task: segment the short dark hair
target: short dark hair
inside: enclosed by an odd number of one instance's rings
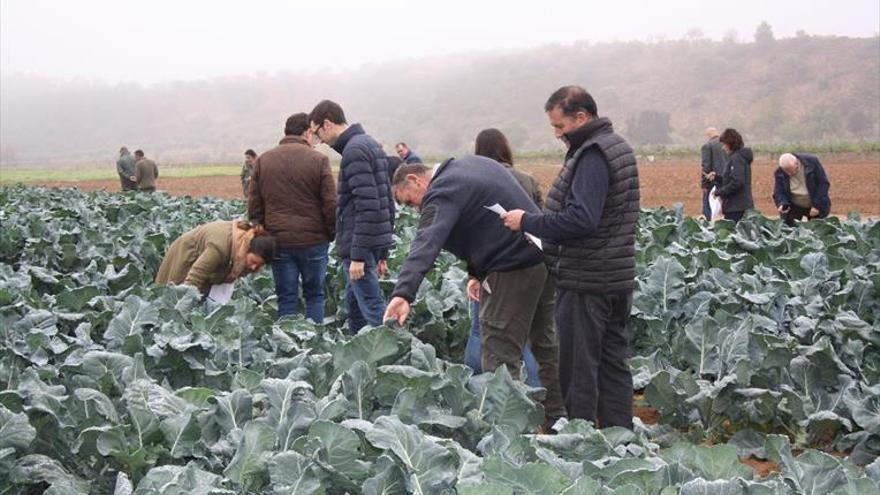
[[[265,263],[270,264],[274,258],[276,249],[276,240],[274,236],[266,234],[258,235],[253,238],[247,252],[255,254],[263,258]]]
[[[423,164],[421,163],[402,163],[396,170],[392,179],[392,187],[395,188],[401,185],[405,182],[407,175],[413,174],[421,176],[428,174],[431,169]]]
[[[475,154],[481,156],[487,157],[499,162],[513,166],[512,150],[506,137],[500,130],[493,128],[489,128],[481,131],[477,136],[475,142]]]
[[[561,87],[552,94],[545,104],[544,108],[545,112],[549,112],[558,106],[562,111],[565,116],[574,116],[577,112],[582,111],[593,117],[598,116],[597,104],[591,95],[583,87],[572,85]]]
[[[142,157],[144,156],[144,154],[143,150],[139,149],[137,149],[134,153],[135,156]]]
[[[744,142],[742,136],[735,129],[731,128],[726,128],[722,133],[719,138],[720,142],[727,145],[730,150],[733,151],[740,149],[744,147]]]
[[[291,115],[286,121],[284,130],[285,136],[302,136],[309,128],[309,116],[305,113],[302,112]]]
[[[258,157],[257,156],[256,152],[252,149],[247,149],[244,154],[247,156],[254,158]]]
[[[313,109],[309,115],[309,120],[319,125],[323,124],[325,120],[329,120],[335,124],[347,124],[346,119],[343,111],[340,105],[330,100],[321,100]]]
[[[399,142],[395,144],[395,148],[399,146],[402,146],[408,149],[409,148],[407,144],[404,142]]]

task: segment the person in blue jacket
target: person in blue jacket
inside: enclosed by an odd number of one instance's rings
[[[395,147],[397,154],[404,163],[410,164],[419,163],[423,163],[421,158],[413,151],[409,148],[407,144],[403,142],[398,142]]]
[[[363,130],[360,124],[348,124],[341,105],[329,100],[323,100],[316,105],[309,116],[312,135],[328,145],[341,155],[337,189],[336,250],[343,263],[347,279],[346,296],[349,334],[357,333],[366,325],[381,326],[386,303],[377,279],[387,272],[387,259],[389,251],[393,246],[393,226],[395,210],[388,173],[387,158],[380,144]]]
[[[773,198],[782,219],[786,225],[793,226],[795,221],[805,218],[809,220],[827,217],[830,212],[831,203],[829,195],[830,183],[822,165],[817,156],[811,154],[795,153],[785,153],[779,157],[779,168],[774,172],[775,180]]]

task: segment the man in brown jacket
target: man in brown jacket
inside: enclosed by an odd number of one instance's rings
[[[278,302],[278,318],[300,313],[299,278],[302,282],[306,317],[320,324],[324,318],[324,282],[327,266],[329,241],[335,237],[336,217],[336,187],[327,156],[313,149],[311,133],[307,113],[298,113],[288,118],[285,125],[285,136],[277,147],[262,154],[257,158],[251,177],[248,205],[248,214],[251,221],[261,225],[277,239],[276,257],[272,264]]]
[[[145,158],[144,152],[139,149],[134,152],[136,162],[135,167],[135,175],[130,178],[132,181],[136,182],[138,190],[144,192],[154,192],[156,188],[155,184],[159,174],[157,166],[153,160]]]

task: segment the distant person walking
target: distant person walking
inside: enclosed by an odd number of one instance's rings
[[[385,301],[377,279],[387,272],[387,259],[389,251],[393,246],[393,226],[395,210],[388,173],[386,156],[379,143],[365,132],[359,123],[348,125],[342,107],[333,101],[323,100],[316,105],[309,116],[312,134],[333,148],[341,157],[337,188],[336,249],[345,269],[347,280],[346,295],[349,333],[356,333],[366,325],[380,326],[385,309]]]
[[[831,203],[829,195],[830,183],[821,163],[816,155],[801,153],[785,153],[779,157],[779,168],[774,172],[775,182],[773,198],[782,219],[786,225],[793,226],[797,220],[804,218],[809,220],[827,217],[830,212]]]
[[[140,149],[135,151],[135,175],[129,178],[135,182],[139,191],[153,193],[156,189],[156,180],[159,176],[158,168],[154,161],[145,157],[144,152]]]
[[[404,163],[409,164],[418,163],[422,163],[422,159],[414,152],[409,148],[407,144],[403,142],[398,142],[395,147],[397,154]]]
[[[320,325],[324,320],[324,284],[328,260],[329,242],[334,238],[336,230],[336,188],[327,156],[313,149],[308,115],[303,112],[289,116],[284,127],[284,137],[276,147],[263,153],[254,163],[248,205],[248,216],[252,222],[263,225],[277,240],[276,259],[271,263],[278,300],[278,318],[295,315],[300,312],[300,280],[305,301],[305,316]]]
[[[249,188],[255,160],[257,159],[257,154],[253,149],[249,149],[244,152],[245,160],[240,174],[243,193],[243,197],[247,198],[249,193]]]
[[[137,184],[130,178],[135,175],[135,159],[126,146],[122,146],[119,151],[119,157],[116,162],[116,167],[118,175],[120,179],[121,187],[122,192],[126,191],[137,190]]]
[[[701,187],[703,195],[703,216],[708,220],[712,220],[711,210],[709,204],[709,195],[713,187],[720,187],[726,156],[719,139],[719,133],[717,129],[713,127],[708,127],[705,132],[705,136],[707,140],[701,147]]]
[[[514,168],[512,151],[506,136],[498,129],[491,128],[482,130],[477,136],[475,142],[475,155],[491,158],[500,163],[513,175],[517,182],[526,192],[539,209],[543,207],[543,198],[539,183],[534,177],[529,174]],[[480,309],[479,292],[472,293],[468,292],[469,299],[471,299],[471,315],[472,321],[471,328],[465,351],[465,364],[472,368],[476,373],[482,373],[481,358],[481,336],[479,315]],[[534,387],[540,387],[539,365],[530,347],[526,345],[523,349],[522,357],[528,377],[528,383]]]
[[[739,222],[743,216],[745,211],[754,208],[751,179],[751,165],[753,161],[753,154],[750,148],[744,147],[743,137],[734,129],[730,128],[724,130],[719,139],[728,157],[721,180],[721,187],[716,190],[715,195],[722,199],[722,209],[725,219]]]

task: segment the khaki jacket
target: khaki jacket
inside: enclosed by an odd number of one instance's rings
[[[232,248],[233,242],[233,221],[216,221],[196,227],[182,235],[172,243],[163,260],[155,280],[156,284],[184,284],[194,286],[205,296],[213,285],[224,283],[232,270],[233,264]]]

